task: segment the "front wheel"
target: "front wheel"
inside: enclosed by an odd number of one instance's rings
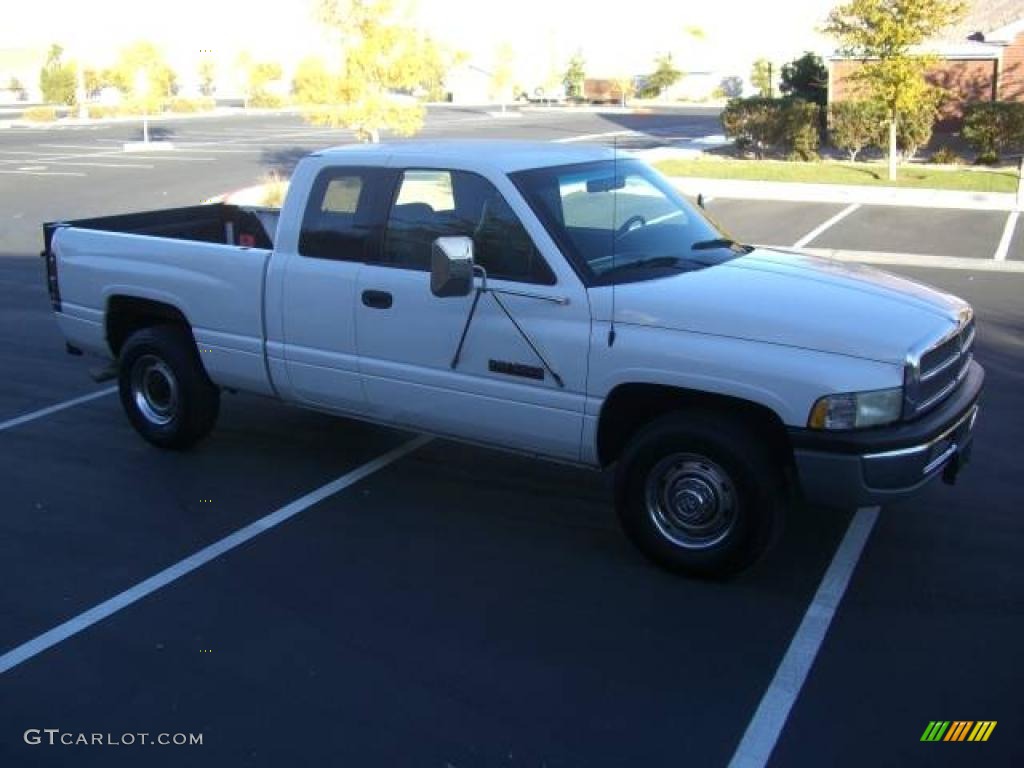
[[[219,391],[209,379],[199,360],[194,341],[185,330],[172,326],[158,326],[139,330],[131,335],[122,348],[119,360],[119,389],[122,405],[132,425],[144,439],[162,448],[179,449],[190,447],[210,432],[216,421],[219,410]]]
[[[628,446],[620,462],[616,482],[617,509],[625,532],[645,555],[667,569],[699,576],[720,577],[735,573],[752,563],[766,546],[778,524],[782,500],[783,477],[779,462],[775,461],[755,432],[738,420],[724,413],[686,411],[660,418],[642,430]]]

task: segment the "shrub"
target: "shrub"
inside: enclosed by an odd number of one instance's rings
[[[43,106],[33,107],[23,110],[22,119],[31,122],[54,122],[57,118],[57,113],[55,107]]]
[[[961,157],[953,150],[947,146],[943,146],[934,152],[929,161],[934,164],[939,164],[950,165],[959,164],[963,162]]]
[[[859,151],[872,146],[880,146],[883,142],[886,128],[884,111],[875,103],[864,100],[850,100],[832,103],[829,108],[830,139],[833,146],[847,152],[851,162],[855,162]]]
[[[962,134],[972,148],[979,153],[978,161],[982,163],[982,157],[991,158],[991,162],[997,162],[1000,154],[1009,150],[1024,150],[1024,103],[1010,102],[981,102],[968,105],[965,110]]]
[[[937,113],[935,102],[927,100],[914,109],[900,114],[897,123],[897,149],[905,162],[913,159],[919,148],[927,144],[931,137]]]
[[[721,117],[726,136],[735,140],[738,149],[752,148],[758,158],[763,157],[766,150],[783,148],[790,156],[800,159],[812,159],[816,157],[819,144],[819,132],[818,125],[820,113],[818,106],[798,99],[775,99],[755,97],[746,99],[733,99],[729,101]]]
[[[257,92],[252,95],[248,102],[248,107],[263,108],[277,108],[283,106],[284,102],[283,98],[274,94],[266,92]]]
[[[88,117],[96,119],[116,116],[119,112],[119,108],[114,105],[92,104],[86,107]]]
[[[262,206],[274,208],[281,208],[287,193],[290,180],[281,178],[277,173],[272,172],[267,175],[264,186],[264,192],[261,201]]]
[[[735,140],[738,148],[751,148],[759,159],[763,157],[765,150],[775,146],[780,142],[780,100],[761,97],[739,98],[730,99],[722,113],[721,120],[726,137]]]
[[[194,113],[214,110],[215,104],[213,98],[195,98],[175,97],[169,101],[166,108],[169,111],[177,113]]]

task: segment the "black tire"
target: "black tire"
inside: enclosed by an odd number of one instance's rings
[[[123,346],[119,358],[119,387],[121,403],[132,425],[144,439],[162,448],[179,450],[190,447],[209,433],[215,424],[219,412],[220,392],[209,379],[199,359],[195,343],[187,330],[169,324],[141,329],[130,336]]]
[[[640,431],[627,447],[618,464],[616,480],[616,506],[625,533],[649,559],[669,570],[696,576],[718,578],[729,576],[749,566],[766,548],[780,525],[784,494],[784,474],[781,462],[773,459],[763,440],[740,420],[725,413],[691,410],[663,416]]]

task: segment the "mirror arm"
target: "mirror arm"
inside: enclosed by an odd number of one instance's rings
[[[524,340],[528,345],[559,387],[564,388],[564,383],[560,376],[554,371],[546,359],[523,328],[518,323],[502,301],[496,291],[490,291],[491,294],[495,301],[504,312]]]
[[[476,287],[474,297],[462,331],[458,345],[450,365],[451,369],[455,369],[458,365],[468,332],[476,311],[480,297],[485,290],[486,281],[482,286]]]
[[[565,297],[554,297],[511,290],[497,289],[489,289],[487,281],[487,272],[482,266],[474,265],[473,272],[481,277],[480,283],[475,289],[474,297],[455,352],[450,365],[453,370],[457,368],[465,342],[482,294],[489,293],[542,364],[545,369],[560,388],[564,388],[564,383],[560,376],[556,373],[530,337],[515,319],[498,294],[502,294],[549,301],[561,305],[566,305],[570,301]]]

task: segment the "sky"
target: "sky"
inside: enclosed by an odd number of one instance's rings
[[[408,15],[438,40],[470,54],[471,60],[485,68],[492,66],[495,51],[504,43],[513,48],[517,70],[561,69],[573,51],[581,50],[593,77],[649,72],[655,54],[669,51],[683,70],[746,74],[753,59],[763,56],[782,62],[796,57],[806,49],[828,52],[831,44],[815,32],[835,0],[717,0],[709,3],[690,0],[629,0],[617,14],[601,9],[602,3],[591,0],[514,0],[500,3],[486,0],[404,0],[412,5]],[[34,3],[11,0],[4,25],[0,26],[0,48],[45,46],[55,41],[89,59],[112,59],[118,48],[136,40],[149,40],[162,46],[173,64],[211,50],[214,57],[229,61],[244,49],[262,57],[293,62],[327,48],[327,40],[314,21],[313,0],[173,0],[165,5],[128,0],[46,0]],[[687,30],[702,29],[704,39],[697,39]]]

